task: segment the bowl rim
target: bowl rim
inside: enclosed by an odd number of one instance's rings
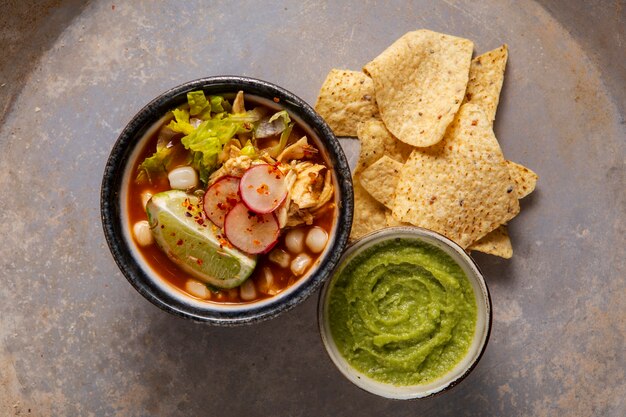
[[[272,318],[293,308],[311,295],[329,278],[340,259],[341,255],[347,244],[352,222],[354,206],[352,183],[349,166],[341,145],[326,122],[308,103],[289,91],[272,83],[255,78],[233,75],[203,77],[179,85],[160,94],[137,112],[126,125],[113,145],[104,170],[100,195],[101,222],[108,247],[119,269],[134,288],[151,303],[172,314],[199,322],[222,326],[234,326],[259,322]],[[335,219],[336,224],[334,238],[324,256],[314,270],[306,277],[306,281],[287,296],[265,304],[258,308],[249,308],[251,303],[241,304],[248,306],[244,312],[234,308],[226,310],[212,310],[210,302],[203,307],[185,304],[161,289],[132,256],[132,252],[124,238],[120,206],[123,174],[135,146],[148,129],[167,112],[186,101],[186,92],[200,89],[210,94],[227,94],[242,90],[247,93],[272,100],[298,117],[318,136],[334,169],[337,181],[336,188],[339,192],[338,204]]]
[[[384,228],[368,233],[357,240],[350,243],[344,252],[333,274],[324,284],[319,294],[317,307],[318,327],[321,339],[327,354],[330,360],[344,377],[363,391],[392,400],[416,400],[428,398],[439,395],[453,388],[466,378],[477,365],[484,353],[488,344],[493,324],[493,310],[491,296],[487,283],[481,270],[471,256],[458,244],[444,236],[431,230],[415,226],[398,226]],[[473,273],[483,294],[475,294],[476,298],[484,301],[485,311],[484,339],[478,349],[475,358],[453,379],[447,383],[431,389],[422,391],[416,391],[411,394],[388,394],[376,388],[383,387],[393,390],[393,385],[379,382],[356,370],[338,351],[335,355],[331,348],[331,344],[337,348],[330,332],[326,312],[326,306],[330,289],[348,260],[357,255],[361,247],[372,241],[379,243],[396,237],[417,239],[429,244],[433,244],[424,239],[433,239],[448,247],[459,255]],[[419,387],[419,384],[414,386],[401,386],[397,388]],[[345,370],[350,369],[352,374]]]

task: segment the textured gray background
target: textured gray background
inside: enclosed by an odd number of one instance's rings
[[[95,1],[84,4],[76,0],[4,1],[0,6],[0,308],[0,416],[38,416],[353,415],[523,415],[622,416],[626,414],[625,355],[626,318],[625,209],[626,6],[623,1],[507,1],[335,2],[289,1],[285,3],[220,1],[205,2]],[[99,187],[106,158],[119,132],[140,107],[163,90],[194,78],[220,74],[245,74],[278,83],[312,103],[326,74],[331,67],[358,69],[405,32],[419,28],[427,28],[474,39],[478,54],[508,42],[511,56],[495,129],[507,157],[535,169],[541,177],[537,191],[522,202],[522,212],[510,225],[515,254],[510,261],[477,254],[491,289],[494,306],[494,324],[490,343],[478,367],[461,385],[443,396],[416,402],[387,401],[361,391],[342,378],[324,352],[316,326],[316,296],[280,318],[251,327],[231,329],[210,328],[170,316],[145,301],[124,279],[106,248],[99,217]]]

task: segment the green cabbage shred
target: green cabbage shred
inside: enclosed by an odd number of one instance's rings
[[[189,162],[198,172],[201,181],[206,184],[211,173],[218,168],[218,157],[224,147],[236,134],[251,132],[254,128],[254,124],[260,120],[262,116],[256,109],[235,115],[229,113],[232,109],[232,105],[221,96],[211,96],[207,97],[203,91],[194,91],[187,93],[188,106],[182,106],[172,111],[173,118],[166,127],[178,133],[182,133],[181,143],[185,149],[191,151]],[[137,182],[152,181],[154,175],[167,172],[168,164],[171,154],[171,148],[161,145],[153,155],[147,158],[140,164]],[[252,142],[248,141],[242,150],[243,154],[252,157],[257,157],[257,152]],[[286,110],[275,114],[272,118],[284,117],[286,126],[290,120]],[[289,127],[281,136],[281,144],[283,149],[288,135]]]

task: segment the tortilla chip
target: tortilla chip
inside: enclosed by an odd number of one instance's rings
[[[494,121],[504,78],[504,74],[508,56],[508,46],[505,44],[499,48],[492,50],[477,57],[472,60],[469,72],[469,80],[465,94],[463,104],[468,103],[477,104],[482,108],[490,122]]]
[[[519,212],[519,204],[515,191],[515,186],[489,121],[479,106],[469,103],[462,106],[441,143],[425,149],[415,149],[402,169],[393,206],[393,216],[398,220],[433,230],[446,236],[465,248],[502,224],[506,223]]]
[[[511,161],[506,161],[512,179],[516,185],[516,192],[519,200],[534,191],[538,179],[538,175],[530,169]]]
[[[467,248],[470,250],[475,250],[480,252],[497,256],[507,259],[511,258],[513,252],[511,243],[506,226],[503,225],[498,228],[484,236],[484,237],[473,243]],[[535,188],[538,177],[533,171],[521,165],[510,161],[506,161],[511,178],[515,182],[517,198],[520,199],[531,193]]]
[[[361,147],[360,157],[357,163],[357,170],[363,170],[369,167],[383,156],[387,156],[390,158],[403,163],[409,156],[414,148],[399,141],[388,131],[382,121],[374,119],[363,123],[358,126],[357,132]]]
[[[360,180],[361,184],[366,191],[379,202],[390,209],[394,199],[395,189],[398,182],[400,170],[402,169],[403,164],[385,155],[376,162],[361,172]]]
[[[418,30],[404,35],[371,62],[365,65],[363,69],[373,79],[376,95],[376,99],[382,119],[390,132],[400,140],[410,145],[423,147],[435,144],[442,139],[448,126],[452,121],[463,99],[468,79],[473,43],[469,40],[426,30]]]
[[[480,252],[497,256],[507,259],[511,258],[513,253],[512,245],[508,233],[507,226],[502,225],[486,235],[482,238],[472,244],[468,248],[468,250],[475,250]]]
[[[403,164],[392,159],[386,156],[384,156],[361,173],[360,180],[362,188],[364,189],[380,203],[389,209],[391,209],[393,202],[395,189],[399,178],[399,172],[402,168]],[[512,246],[506,226],[502,225],[469,246],[468,250],[474,250],[508,259],[512,257]],[[406,226],[411,224],[400,222],[394,219],[390,210],[385,210],[386,227],[401,226]],[[513,180],[518,184],[514,177],[515,171],[523,169],[527,172],[533,172],[526,168],[510,161],[506,161],[509,166]],[[522,199],[526,194],[518,197]],[[523,174],[525,171],[519,171]]]
[[[386,210],[385,214],[386,220],[386,225],[387,227],[406,226],[412,226],[412,225],[408,223],[404,223],[397,220],[393,217],[392,212],[391,210]]]
[[[370,232],[386,227],[385,207],[377,201],[363,188],[358,180],[358,172],[356,172],[353,180],[354,200],[354,213],[350,239],[357,239]]]
[[[356,239],[370,232],[386,227],[386,218],[385,213],[387,209],[364,189],[361,184],[361,174],[384,155],[399,161],[404,161],[410,154],[413,148],[396,140],[386,129],[382,121],[373,119],[358,125],[357,132],[361,146],[359,157],[353,179],[355,206],[352,230],[349,238]]]
[[[376,105],[374,88],[372,80],[362,72],[333,69],[328,75],[322,86],[316,102],[315,109],[326,121],[337,136],[357,136],[357,126],[360,122],[377,117],[379,113]]]

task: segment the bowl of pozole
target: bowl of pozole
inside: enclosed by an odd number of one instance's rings
[[[114,146],[106,166],[102,185],[101,204],[103,226],[109,247],[120,269],[137,291],[160,308],[180,316],[220,325],[245,324],[269,318],[292,308],[315,291],[334,269],[346,244],[351,226],[353,205],[351,177],[345,156],[330,129],[308,104],[291,93],[270,83],[245,77],[211,77],[187,83],[166,92],[145,106],[126,126]]]

